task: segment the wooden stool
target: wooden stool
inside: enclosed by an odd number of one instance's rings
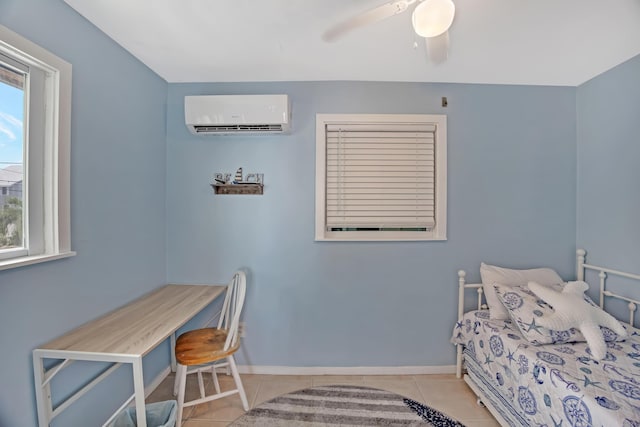
[[[239,320],[244,302],[246,291],[246,277],[243,271],[237,271],[228,287],[217,328],[206,328],[189,331],[179,336],[175,346],[175,354],[177,363],[176,380],[174,386],[174,394],[178,395],[178,409],[176,426],[180,427],[184,408],[239,393],[244,410],[248,411],[249,407],[240,376],[239,376],[233,355],[239,348],[240,344],[238,333]],[[230,370],[236,384],[236,388],[232,390],[221,392],[216,373],[216,368],[226,367]],[[197,372],[200,398],[185,402],[186,375]],[[206,397],[202,375],[205,370],[211,371],[216,393]],[[225,362],[215,363],[225,359]]]

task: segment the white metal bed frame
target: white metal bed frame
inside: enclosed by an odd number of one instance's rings
[[[629,324],[633,326],[635,322],[635,313],[640,301],[606,290],[606,280],[609,275],[640,281],[640,275],[629,273],[585,263],[586,252],[583,248],[576,251],[577,259],[576,274],[577,280],[584,281],[586,270],[592,270],[598,272],[599,282],[599,302],[600,308],[604,309],[605,297],[609,297],[627,302],[627,306],[629,310]],[[465,283],[466,273],[464,270],[458,270],[458,287],[459,291],[458,306],[458,319],[462,318],[465,312],[465,291],[469,289],[475,289],[477,293],[477,310],[488,308],[483,302],[483,285],[480,283]],[[466,375],[463,376],[465,381],[478,397],[478,402],[484,404],[496,419],[503,426],[508,427],[509,425],[500,414],[492,405],[489,399],[482,400],[483,393],[477,385]],[[456,373],[457,378],[461,378],[463,373],[463,344],[457,344],[457,350]]]

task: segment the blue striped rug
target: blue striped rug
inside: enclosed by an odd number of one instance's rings
[[[294,426],[315,427],[336,425],[345,426],[421,426],[444,427],[464,427],[462,424],[434,409],[391,392],[373,388],[345,385],[330,385],[304,389],[278,397],[263,403],[245,414],[230,425],[234,427],[259,426],[271,427]]]

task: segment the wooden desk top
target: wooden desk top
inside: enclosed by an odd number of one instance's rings
[[[163,341],[225,291],[226,286],[201,285],[166,285],[141,297],[134,301],[117,309],[43,345],[38,349],[77,352],[121,354],[143,356]]]

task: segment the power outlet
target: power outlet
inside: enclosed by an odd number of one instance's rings
[[[240,337],[244,338],[246,335],[246,322],[240,322],[238,326],[238,333]]]

